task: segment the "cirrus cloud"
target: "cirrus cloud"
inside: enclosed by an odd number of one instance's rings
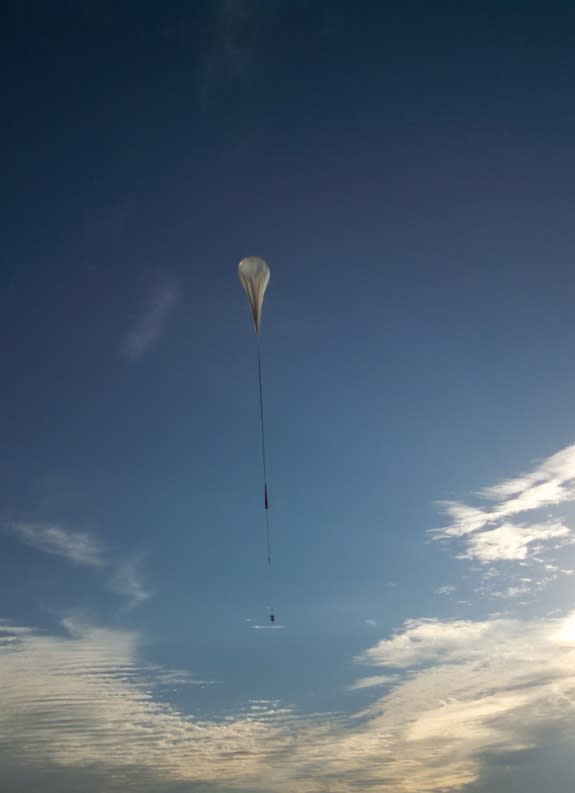
[[[157,343],[165,327],[168,320],[180,298],[180,290],[173,284],[166,284],[154,292],[148,306],[135,325],[129,332],[124,340],[121,349],[122,354],[130,361],[135,361],[139,359],[151,348]]]
[[[58,556],[78,564],[99,567],[104,564],[104,558],[102,546],[94,535],[87,532],[73,531],[59,524],[43,522],[13,522],[8,524],[7,528],[13,532],[22,543],[36,549],[52,555]]]

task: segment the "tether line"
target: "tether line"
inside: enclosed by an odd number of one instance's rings
[[[263,398],[262,377],[261,348],[260,341],[258,335],[257,344],[258,366],[258,379],[259,389],[260,411],[261,437],[264,486],[264,504],[266,520],[266,536],[267,558],[267,563],[271,568],[271,548],[270,529],[269,506],[269,501],[267,479],[266,452],[265,439],[264,416]]]

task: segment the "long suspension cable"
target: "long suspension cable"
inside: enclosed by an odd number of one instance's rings
[[[266,537],[267,559],[268,567],[271,567],[271,549],[270,528],[269,501],[267,479],[266,454],[264,420],[264,411],[263,402],[261,348],[260,341],[258,335],[257,342],[258,368],[259,400],[260,400],[260,415],[261,433],[262,455],[264,486],[264,504],[266,524]]]

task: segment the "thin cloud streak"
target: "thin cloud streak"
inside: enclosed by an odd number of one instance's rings
[[[139,359],[151,348],[156,344],[165,328],[167,322],[175,307],[180,299],[180,291],[174,284],[164,286],[156,291],[147,310],[128,334],[121,348],[122,355],[132,362]]]
[[[151,598],[151,593],[146,589],[142,580],[138,569],[140,562],[139,558],[134,558],[126,561],[119,566],[114,574],[108,581],[108,587],[111,591],[127,598],[128,601],[127,608],[132,609]]]
[[[277,11],[273,3],[268,0],[262,3],[261,0],[214,0],[210,5],[210,31],[206,39],[207,45],[200,71],[199,97],[202,109],[207,111],[210,94],[217,85],[227,82],[240,83],[252,70],[259,54],[258,43]]]
[[[365,677],[361,678],[350,685],[346,688],[351,691],[388,685],[397,681],[397,675],[377,675],[375,676]]]
[[[59,557],[74,564],[96,568],[105,571],[110,569],[113,564],[99,539],[91,533],[71,530],[57,523],[41,522],[13,522],[6,524],[6,528],[23,544],[49,555]],[[145,586],[139,571],[140,557],[134,557],[118,565],[113,574],[106,582],[107,589],[127,599],[126,608],[130,610],[150,599],[152,595]]]
[[[9,524],[9,528],[18,538],[24,544],[49,554],[61,557],[77,564],[95,567],[100,567],[104,565],[103,550],[98,540],[92,535],[86,532],[73,531],[65,528],[61,525],[51,523],[16,522]]]

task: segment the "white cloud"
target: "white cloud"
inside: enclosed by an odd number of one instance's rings
[[[452,519],[452,523],[445,527],[431,532],[435,538],[462,537],[483,528],[488,523],[494,519],[488,512],[454,501],[440,501],[437,506]]]
[[[175,682],[171,675],[155,667],[143,667],[138,657],[137,635],[132,632],[96,628],[76,623],[65,623],[69,635],[63,637],[17,632],[5,626],[0,636],[0,678],[3,682],[0,698],[0,746],[8,744],[24,765],[43,764],[65,767],[98,767],[110,769],[138,767],[143,779],[215,781],[260,774],[266,754],[265,739],[272,740],[276,749],[289,739],[289,729],[274,722],[289,723],[289,710],[272,705],[260,713],[221,722],[191,719],[156,699],[150,684],[162,685]]]
[[[6,528],[10,531],[24,544],[50,555],[56,556],[76,564],[97,568],[103,571],[110,570],[112,563],[105,553],[103,546],[99,539],[91,533],[70,530],[59,524],[44,522],[14,522],[6,524]],[[127,608],[132,609],[149,599],[151,594],[144,585],[138,568],[140,561],[137,556],[120,564],[106,583],[109,589],[127,599]]]
[[[397,738],[397,757],[417,756],[413,786],[407,785],[406,790],[443,790],[450,783],[455,786],[479,781],[483,763],[489,763],[489,754],[523,750],[536,745],[542,729],[563,729],[575,726],[575,614],[565,619],[524,621],[509,619],[496,619],[479,622],[461,621],[415,620],[406,623],[403,630],[364,653],[359,660],[377,667],[406,670],[410,675],[367,710],[382,731],[386,729]],[[419,765],[427,759],[434,762],[435,780],[426,779],[424,784],[414,780],[424,771]]]
[[[363,710],[347,715],[324,713],[304,714],[279,702],[250,702],[235,714],[222,719],[193,717],[160,699],[161,687],[200,682],[183,674],[141,664],[136,634],[68,623],[68,636],[50,636],[0,623],[0,745],[24,767],[96,769],[114,778],[133,773],[134,789],[143,790],[207,784],[277,793],[349,793],[353,790],[379,790],[392,793],[435,793],[478,784],[491,758],[536,747],[545,731],[556,730],[564,735],[575,728],[575,612],[562,617],[553,612],[543,619],[518,619],[500,613],[483,620],[409,619],[397,632],[364,651],[356,660],[370,669],[347,687],[372,700]],[[499,588],[498,598],[518,598],[571,568],[545,558],[545,550],[571,540],[571,530],[559,519],[510,519],[569,491],[565,458],[555,455],[530,474],[492,486],[480,495],[496,503],[487,510],[452,502],[445,505],[452,522],[434,535],[463,545],[463,556],[488,565],[483,581]],[[125,595],[135,603],[144,599],[135,561],[117,571]],[[512,561],[519,572],[512,581],[502,573]],[[556,476],[553,487],[541,488],[544,476]],[[538,565],[544,577],[536,580],[529,566]],[[435,591],[449,595],[451,584]]]
[[[515,512],[519,512],[556,504],[575,499],[575,444],[573,444],[545,459],[529,473],[518,477],[506,480],[489,487],[482,489],[481,493],[484,497],[507,504],[506,510]]]
[[[485,509],[455,501],[438,502],[440,507],[451,519],[448,525],[430,532],[434,540],[456,540],[464,545],[459,558],[476,559],[481,562],[514,561],[523,563],[527,560],[544,561],[540,556],[550,549],[555,549],[571,543],[575,540],[570,528],[560,519],[535,517],[529,521],[528,514],[544,508],[575,500],[575,444],[540,462],[530,473],[497,483],[480,491],[479,497],[495,503],[491,508]]]
[[[47,523],[15,522],[8,526],[24,544],[50,554],[62,557],[77,564],[98,567],[104,564],[103,550],[97,539],[92,535],[86,532],[71,531],[58,524]]]
[[[451,595],[456,591],[456,587],[453,585],[444,585],[439,587],[434,590],[434,594],[441,595]]]
[[[123,355],[131,360],[136,360],[142,357],[158,340],[169,318],[180,298],[180,293],[176,285],[170,284],[158,289],[154,294],[147,309],[125,339],[121,349]]]
[[[360,678],[349,686],[348,685],[348,690],[359,690],[367,688],[371,688],[389,684],[397,681],[397,675],[377,675],[375,676],[371,676]]]
[[[478,782],[490,755],[535,747],[543,729],[569,730],[575,726],[575,613],[566,616],[524,621],[498,617],[482,621],[411,620],[399,632],[363,653],[358,662],[380,669],[382,673],[358,679],[353,688],[374,689],[383,684],[387,688],[367,709],[347,717],[326,713],[303,715],[277,701],[250,701],[238,713],[221,720],[194,718],[159,700],[154,689],[164,684],[162,670],[141,665],[136,634],[68,623],[68,636],[50,636],[27,630],[17,631],[4,625],[0,632],[0,743],[25,766],[99,769],[116,778],[130,771],[134,789],[170,789],[170,785],[202,783],[281,793],[341,793],[370,789],[407,793],[434,793]]]
[[[531,551],[537,552],[541,550],[541,544],[553,539],[562,539],[571,538],[571,531],[560,522],[550,522],[546,524],[534,524],[521,526],[510,523],[503,523],[495,528],[473,534],[470,538],[462,558],[475,558],[485,562],[500,560],[525,560]]]
[[[140,575],[139,568],[140,561],[139,558],[133,558],[126,561],[119,566],[114,574],[108,581],[108,587],[113,591],[127,598],[129,609],[133,608],[149,599],[152,595],[145,587]]]
[[[440,622],[432,619],[425,620],[410,620],[405,623],[404,630],[396,634],[390,639],[383,640],[356,659],[364,664],[400,668],[414,667],[419,664],[438,661],[447,656],[456,661],[460,652],[466,658],[472,647],[481,647],[487,631],[491,630],[492,622],[456,621]]]

